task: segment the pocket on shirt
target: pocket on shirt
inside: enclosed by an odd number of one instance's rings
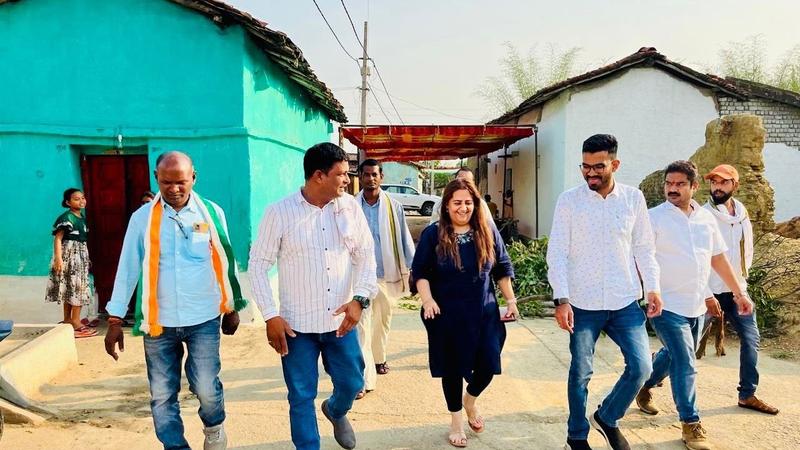
[[[209,233],[204,233],[192,232],[191,238],[188,244],[188,252],[191,257],[198,260],[206,260],[210,258],[211,254],[210,241],[210,237]]]

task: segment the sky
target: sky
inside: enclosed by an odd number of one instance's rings
[[[505,55],[504,42],[510,42],[523,52],[553,44],[563,50],[574,47],[581,48],[576,73],[587,71],[629,55],[644,46],[652,46],[672,60],[704,72],[717,68],[719,50],[732,42],[741,42],[754,35],[760,35],[765,43],[770,64],[794,46],[800,45],[800,0],[673,0],[585,0],[581,1],[439,0],[372,1],[362,0],[344,0],[360,37],[365,19],[369,23],[368,50],[386,85],[385,90],[373,70],[370,80],[377,102],[370,94],[367,109],[367,124],[438,124],[482,123],[497,116],[475,92],[487,77],[501,75],[497,61]],[[301,49],[317,75],[331,90],[344,107],[350,123],[360,123],[360,73],[356,64],[339,46],[312,0],[226,0],[231,4],[266,22],[270,28],[286,33]],[[347,52],[358,59],[361,49],[340,0],[316,0]],[[391,93],[400,118],[393,108],[384,90]]]

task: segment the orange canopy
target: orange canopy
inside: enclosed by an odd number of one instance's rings
[[[366,157],[386,161],[410,161],[456,159],[476,156],[494,152],[519,140],[534,135],[534,126],[466,125],[453,125],[389,126],[347,126],[339,128],[342,135],[358,148],[366,152]]]

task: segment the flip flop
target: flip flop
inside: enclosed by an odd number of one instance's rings
[[[91,328],[96,328],[99,324],[100,321],[97,318],[90,321],[89,322],[88,318],[83,318],[81,321],[82,324]]]
[[[98,333],[96,329],[92,329],[85,326],[73,331],[74,332],[74,336],[76,339],[79,338],[84,338],[96,336]]]
[[[451,446],[459,448],[463,448],[467,447],[467,442],[466,434],[462,431],[451,431],[448,436],[448,442]]]
[[[468,417],[467,421],[469,426],[472,431],[476,433],[480,433],[484,431],[485,427],[484,418],[480,415],[476,416],[478,417],[472,418]]]

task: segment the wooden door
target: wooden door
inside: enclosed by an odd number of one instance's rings
[[[99,298],[99,311],[105,311],[105,306],[110,299],[123,242],[129,218],[134,211],[139,208],[142,193],[149,189],[149,179],[148,160],[146,155],[84,155],[81,162],[82,175],[87,203],[86,211],[89,229],[89,239],[88,244],[96,288]]]

